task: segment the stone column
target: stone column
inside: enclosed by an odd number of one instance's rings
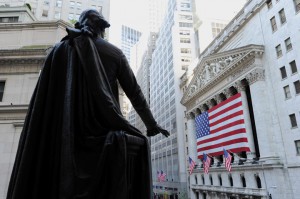
[[[255,157],[255,148],[253,134],[251,123],[250,115],[249,111],[248,102],[246,94],[246,85],[241,82],[242,81],[239,81],[235,82],[234,86],[237,90],[240,94],[241,92],[242,104],[244,117],[246,132],[248,140],[250,151],[251,152],[247,152],[247,158],[251,160]]]
[[[196,191],[192,189],[190,189],[190,195],[191,199],[197,199],[196,195]]]
[[[196,136],[195,121],[193,116],[189,113],[188,115],[187,113],[187,128],[188,138],[189,156],[197,163],[195,164],[199,165],[199,162],[197,156],[197,145]]]
[[[258,143],[260,150],[260,154],[261,158],[272,156],[274,155],[271,144],[272,140],[272,133],[270,129],[271,122],[271,118],[272,118],[268,109],[268,96],[266,96],[266,88],[267,90],[265,79],[264,69],[260,68],[256,68],[256,69],[249,73],[246,78],[250,86],[250,90],[252,102],[255,123],[258,141]]]

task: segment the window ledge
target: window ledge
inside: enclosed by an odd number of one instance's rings
[[[295,127],[291,127],[291,129],[297,129],[299,127],[297,126],[293,126]]]
[[[280,80],[283,81],[289,78],[287,77],[283,78]]]
[[[286,97],[285,100],[288,100],[292,98],[293,97]]]
[[[290,75],[292,76],[296,74],[298,74],[298,71],[293,73]]]

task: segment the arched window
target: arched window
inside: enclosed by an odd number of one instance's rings
[[[261,184],[261,180],[258,174],[255,174],[256,184],[257,182],[257,188],[262,188]]]
[[[195,174],[195,184],[198,184],[197,176]]]
[[[202,184],[205,185],[205,180],[204,175],[200,176],[202,177]]]
[[[213,185],[213,180],[212,175],[209,176],[210,180],[210,184]]]
[[[233,186],[233,179],[231,174],[228,175],[229,179],[230,186]]]
[[[246,187],[246,180],[244,174],[239,175],[241,176],[241,180],[243,188],[244,187]]]

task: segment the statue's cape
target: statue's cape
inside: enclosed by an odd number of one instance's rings
[[[152,191],[151,170],[149,149],[147,138],[125,120],[122,115],[118,104],[112,93],[99,55],[91,37],[79,30],[68,29],[68,36],[55,46],[47,57],[31,100],[20,138],[19,145],[11,177],[7,195],[7,199],[96,199],[125,199],[129,198],[150,199]],[[128,181],[130,177],[127,173],[129,164],[128,153],[127,135],[132,135],[140,138],[145,141],[141,151],[141,157],[138,161],[138,166],[135,171],[138,176],[134,196],[128,197],[129,186]]]

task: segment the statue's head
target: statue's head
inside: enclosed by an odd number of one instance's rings
[[[75,24],[75,28],[80,29],[85,26],[87,26],[92,30],[94,34],[101,35],[101,37],[103,37],[105,30],[105,28],[109,28],[110,26],[110,25],[105,19],[102,14],[97,11],[97,10],[92,9],[88,9],[84,11],[80,14],[79,21]]]

